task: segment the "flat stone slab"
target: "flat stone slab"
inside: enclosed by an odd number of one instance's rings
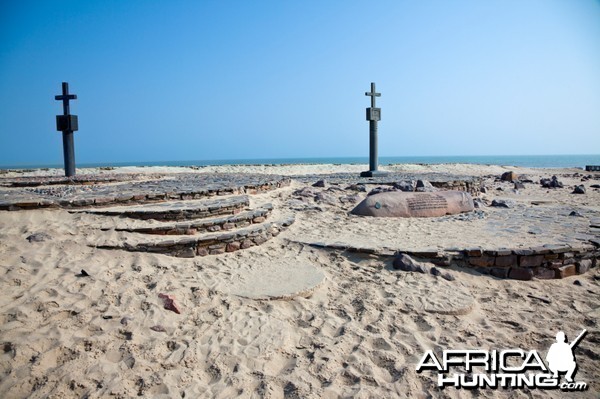
[[[369,196],[356,206],[350,213],[357,215],[379,217],[436,217],[474,211],[473,199],[469,193],[457,191],[421,192],[412,192],[390,191]]]
[[[254,223],[263,223],[273,210],[272,204],[266,204],[256,209],[238,213],[230,216],[202,219],[189,222],[179,222],[175,223],[171,222],[146,223],[142,226],[128,227],[117,227],[115,231],[123,231],[140,233],[145,234],[168,235],[186,235],[227,230],[244,227]]]
[[[213,215],[232,214],[238,212],[249,205],[249,196],[235,196],[234,197],[205,200],[173,201],[158,204],[129,206],[124,206],[76,211],[87,213],[109,216],[117,216],[145,220],[149,219],[162,220],[186,220],[207,217]]]
[[[13,210],[47,208],[57,207],[64,208],[73,208],[127,204],[137,204],[178,200],[200,199],[213,196],[243,194],[252,194],[266,191],[289,185],[290,178],[277,175],[249,174],[201,174],[168,174],[159,179],[152,179],[148,180],[146,175],[144,181],[129,181],[106,184],[75,185],[71,184],[45,184],[35,187],[2,187],[3,182],[9,184],[13,179],[0,179],[0,210]]]
[[[240,275],[238,281],[234,282],[228,289],[230,294],[246,298],[258,300],[291,299],[295,297],[308,297],[322,284],[325,279],[325,275],[321,269],[310,263],[299,262],[296,264],[281,264],[257,267],[256,269],[246,271]]]

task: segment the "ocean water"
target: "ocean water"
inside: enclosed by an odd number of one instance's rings
[[[596,155],[509,155],[487,156],[410,156],[388,157],[384,156],[379,158],[379,165],[398,164],[438,164],[453,163],[484,164],[546,168],[559,167],[574,167],[583,168],[587,165],[600,165],[600,154]],[[276,165],[285,164],[368,164],[368,157],[334,157],[324,158],[276,158],[254,159],[204,160],[178,161],[134,162],[102,163],[78,163],[77,167],[82,168],[86,167],[151,166],[195,166],[218,165],[231,165],[240,164],[245,165],[272,164]],[[30,164],[26,165],[0,166],[0,169],[63,168],[62,164],[45,165],[41,164]]]

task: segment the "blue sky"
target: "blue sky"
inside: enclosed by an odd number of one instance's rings
[[[368,156],[368,126],[364,114],[370,100],[363,93],[376,81],[383,116],[379,128],[380,156],[449,155],[600,154],[600,2],[595,0],[409,1],[8,1],[0,2],[0,165],[62,163],[61,134],[55,131],[55,115],[61,113],[61,104],[53,99],[64,80],[78,96],[71,111],[79,116],[80,131],[75,134],[77,163],[350,156]]]

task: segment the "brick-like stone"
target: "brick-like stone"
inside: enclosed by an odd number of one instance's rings
[[[207,248],[205,247],[198,247],[196,252],[198,256],[207,256],[209,253]]]
[[[465,250],[466,255],[470,257],[475,257],[482,256],[483,254],[483,252],[481,248],[471,248]]]
[[[493,276],[504,279],[507,278],[509,270],[509,268],[491,268],[490,270],[490,274]]]
[[[241,243],[236,241],[233,242],[229,243],[228,243],[226,247],[226,252],[233,252],[239,250],[241,246]]]
[[[513,252],[515,255],[522,256],[528,256],[533,255],[536,253],[531,249],[515,249],[517,250],[513,250]]]
[[[554,269],[542,267],[538,267],[534,269],[534,276],[539,279],[554,279],[555,277],[556,272]]]
[[[592,266],[592,260],[590,259],[585,259],[576,263],[576,269],[578,274],[582,274],[588,271]]]
[[[529,256],[520,256],[519,259],[519,266],[524,267],[534,267],[539,266],[543,263],[544,259],[544,255],[533,255]]]
[[[568,259],[573,258],[575,254],[572,252],[567,252],[560,254],[560,258],[564,259]]]
[[[495,265],[501,267],[505,267],[516,266],[517,264],[517,256],[515,255],[509,255],[507,256],[500,256],[496,257],[495,261]]]
[[[555,261],[547,263],[547,267],[553,269],[557,269],[563,266],[562,261]]]
[[[225,248],[214,248],[216,249],[212,249],[208,252],[212,255],[216,255],[225,253]]]
[[[559,278],[564,278],[572,276],[576,274],[576,266],[573,264],[568,264],[570,265],[566,265],[559,267],[561,268],[556,269],[556,277]]]
[[[486,267],[493,266],[494,264],[495,258],[490,256],[480,256],[478,257],[469,257],[468,260],[469,264],[474,265],[472,266]]]
[[[265,217],[259,216],[260,217],[256,217],[253,219],[253,223],[262,223],[266,221]]]
[[[553,254],[549,253],[551,254],[545,254],[544,257],[545,260],[555,260],[559,258],[559,254]]]
[[[533,270],[528,268],[513,268],[515,267],[511,268],[508,274],[509,279],[523,280],[525,281],[532,280],[533,276]]]
[[[255,245],[253,241],[249,239],[247,239],[243,241],[241,245],[241,249],[246,249],[251,247]]]

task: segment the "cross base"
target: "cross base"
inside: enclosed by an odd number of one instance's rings
[[[389,175],[389,172],[381,171],[377,170],[375,171],[367,171],[361,172],[360,176],[363,177],[380,177]]]

